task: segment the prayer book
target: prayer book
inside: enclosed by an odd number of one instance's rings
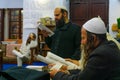
[[[40,30],[44,30],[48,32],[50,34],[48,34],[50,38],[53,34],[54,36],[54,32],[47,27],[41,23],[40,24],[39,22],[38,27]]]
[[[70,70],[71,69],[79,69],[80,67],[73,63],[65,60],[65,59],[50,52],[47,52],[47,56],[45,57],[44,57],[40,55],[37,56],[37,59],[47,64],[56,64],[50,69],[55,69],[59,70],[62,66],[63,65],[68,66],[66,67]]]

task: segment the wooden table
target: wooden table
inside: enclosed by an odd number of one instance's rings
[[[3,66],[3,52],[0,48],[0,70],[2,70]]]

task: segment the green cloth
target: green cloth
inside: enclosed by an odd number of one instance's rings
[[[120,29],[120,18],[117,18],[118,29]]]

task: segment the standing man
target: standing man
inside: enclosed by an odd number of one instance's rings
[[[45,36],[45,41],[48,46],[51,50],[51,52],[63,58],[69,58],[77,60],[81,59],[80,58],[80,39],[81,41],[80,37],[81,39],[80,34],[80,27],[78,25],[74,24],[73,23],[69,21],[68,16],[68,11],[65,9],[61,8],[57,7],[59,8],[55,8],[54,13],[56,25],[56,28],[54,32],[55,33],[54,35],[50,37],[48,36],[48,32],[44,31],[42,31],[44,38]]]

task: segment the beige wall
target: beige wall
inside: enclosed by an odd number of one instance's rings
[[[54,11],[53,13],[55,7],[60,6],[64,6],[64,7],[68,6],[67,1],[70,1],[68,0],[24,0],[23,5],[23,10],[24,8],[23,12],[23,16],[24,14],[23,19],[23,30],[24,28],[23,33],[23,40],[26,40],[26,36],[31,32],[34,32],[34,30],[36,34],[37,31],[37,21],[41,19],[39,18],[45,17],[49,17],[54,18],[54,13],[53,15]]]

